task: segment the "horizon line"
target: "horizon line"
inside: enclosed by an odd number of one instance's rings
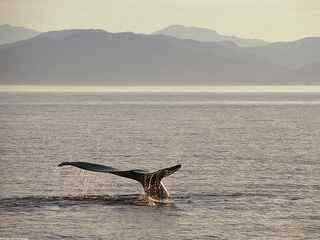
[[[320,85],[129,85],[75,85],[4,85],[0,85],[0,93],[320,93]]]

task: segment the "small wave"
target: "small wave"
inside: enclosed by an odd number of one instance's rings
[[[172,201],[154,201],[148,198],[144,195],[136,194],[131,194],[129,195],[90,195],[68,196],[35,196],[17,197],[0,199],[0,211],[6,211],[24,209],[33,209],[37,208],[54,206],[65,207],[96,204],[99,205],[139,205],[143,206],[156,205],[168,205],[172,204]]]
[[[147,206],[173,206],[176,204],[192,204],[201,202],[208,204],[208,202],[224,202],[232,199],[236,200],[236,199],[260,197],[265,198],[277,198],[278,196],[273,194],[259,193],[234,192],[228,193],[223,193],[204,192],[200,193],[171,194],[171,199],[167,201],[156,201],[140,194],[116,195],[87,195],[65,196],[30,196],[6,198],[0,199],[0,213],[4,211],[15,211],[41,208],[46,207],[57,206],[62,208],[64,207],[96,205],[124,205]],[[298,200],[292,197],[288,197],[289,200]]]
[[[258,197],[273,198],[277,197],[277,195],[268,193],[259,193],[241,192],[221,193],[205,192],[202,192],[198,193],[186,193],[182,195],[178,194],[173,194],[172,197],[174,199],[189,199],[193,198],[197,199],[208,198],[235,198],[254,197]]]

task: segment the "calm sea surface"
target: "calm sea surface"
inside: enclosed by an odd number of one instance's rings
[[[0,238],[53,239],[270,239],[320,239],[320,94],[188,94],[106,93],[102,94],[40,93],[0,93]],[[141,201],[142,187],[134,181],[109,174],[86,172],[72,167],[56,168],[61,161],[89,161],[113,166],[124,170],[142,168],[154,170],[181,163],[182,169],[164,180],[173,200],[173,204],[150,206]]]

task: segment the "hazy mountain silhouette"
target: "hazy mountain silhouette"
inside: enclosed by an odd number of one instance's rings
[[[260,46],[268,44],[266,41],[258,39],[247,39],[231,36],[222,35],[213,30],[205,28],[193,27],[188,27],[181,25],[171,25],[171,26],[155,32],[152,34],[159,34],[164,35],[171,36],[182,39],[189,39],[204,42],[214,42],[225,41],[232,42],[240,46],[245,47]]]
[[[145,84],[150,85],[173,84],[254,84],[317,83],[319,79],[319,38],[314,38],[303,39],[295,42],[269,44],[263,47],[243,48],[228,42],[202,42],[191,40],[185,40],[163,35],[151,35],[128,33],[111,33],[101,30],[66,30],[43,33],[33,38],[0,46],[0,84],[100,84],[133,85]]]
[[[297,69],[310,64],[320,61],[320,37],[305,38],[296,41],[288,42],[278,42],[269,44],[265,46],[259,47],[248,48],[247,50],[252,53],[273,63],[292,69]]]
[[[129,33],[111,33],[100,30],[65,30],[53,32],[43,33],[34,38],[11,44],[3,45],[0,49],[0,83],[41,84],[221,84],[244,83],[258,84],[268,82],[278,83],[280,81],[276,77],[283,72],[283,69],[244,51],[240,48],[217,43],[203,43],[191,40],[183,40],[172,37],[159,35],[149,35]]]
[[[187,27],[180,25],[173,25],[154,33],[155,34],[161,34],[182,39],[191,39],[204,42],[211,42],[209,41],[219,42],[230,45],[230,42],[234,43],[241,47],[246,47],[246,51],[270,62],[271,63],[290,69],[294,70],[313,63],[320,60],[320,37],[312,37],[300,39],[296,41],[282,42],[269,43],[263,40],[255,39],[243,39],[236,37],[225,36],[220,34],[215,31],[209,29],[194,27]]]
[[[19,41],[34,37],[35,36],[39,34],[40,33],[34,30],[22,27],[11,26],[11,25],[6,24],[4,25],[0,25],[0,44],[10,43]]]

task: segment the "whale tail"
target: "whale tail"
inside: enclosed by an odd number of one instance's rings
[[[109,173],[123,177],[132,179],[137,181],[141,183],[147,196],[157,200],[165,199],[169,197],[169,194],[163,183],[161,182],[162,178],[166,177],[174,173],[181,168],[181,164],[176,165],[168,168],[161,169],[157,171],[153,172],[149,172],[141,169],[129,170],[123,171],[112,167],[99,164],[90,163],[86,162],[63,162],[58,165],[59,167],[64,166],[73,166],[82,169],[96,172]]]

